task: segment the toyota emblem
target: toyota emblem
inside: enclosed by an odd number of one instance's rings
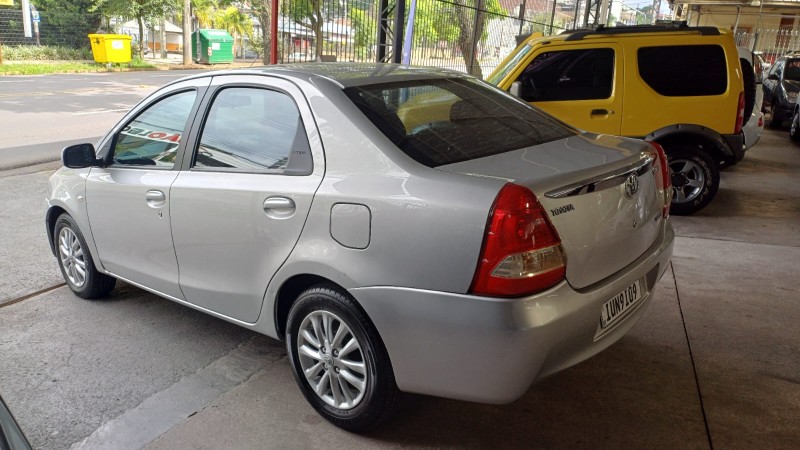
[[[639,182],[638,177],[634,174],[630,174],[628,178],[626,179],[625,184],[625,191],[628,197],[632,197],[639,189]]]

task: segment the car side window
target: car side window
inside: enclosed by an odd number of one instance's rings
[[[522,84],[520,94],[525,101],[550,101],[604,99],[610,97],[613,89],[613,82],[615,51],[610,48],[599,48],[597,49],[588,49],[546,52],[539,55],[525,68],[518,80]]]
[[[675,46],[663,46],[641,47],[637,52],[639,74],[646,84],[660,95],[676,97],[691,96],[722,95],[726,92],[728,85],[728,66],[724,49],[718,45],[677,45]]]
[[[196,91],[192,90],[175,94],[161,99],[148,107],[122,129],[116,137],[113,148],[113,165],[170,169],[174,166],[175,158],[181,137],[196,98]]]
[[[774,75],[779,78],[780,78],[782,65],[783,65],[783,61],[777,61],[770,69],[768,76],[770,76]]]
[[[267,89],[246,87],[234,87],[221,90],[213,100],[206,119],[195,156],[193,167],[206,170],[220,170],[246,172],[287,172],[291,165],[290,157],[300,155],[299,159],[311,160],[301,156],[310,154],[309,145],[299,110],[291,97],[284,93]]]

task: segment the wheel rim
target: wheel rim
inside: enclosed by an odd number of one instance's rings
[[[308,383],[317,396],[327,404],[338,409],[347,410],[356,407],[363,399],[368,380],[368,376],[360,343],[347,325],[337,316],[327,311],[314,311],[305,317],[298,332],[297,347],[301,368]]]
[[[84,251],[76,234],[70,228],[66,227],[59,232],[59,251],[61,264],[68,280],[74,287],[80,288],[86,283],[86,261]]]
[[[684,203],[692,201],[698,197],[702,191],[705,184],[705,175],[701,166],[692,160],[682,159],[670,160],[670,166],[673,191],[673,202],[678,203]]]

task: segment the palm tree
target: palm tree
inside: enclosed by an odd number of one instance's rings
[[[246,36],[251,36],[253,31],[252,22],[249,16],[241,11],[236,6],[230,6],[218,14],[215,21],[216,25],[227,30],[234,38],[235,48],[239,49],[234,53],[240,56],[243,52],[243,38]]]

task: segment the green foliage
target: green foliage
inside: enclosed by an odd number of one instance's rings
[[[354,36],[353,40],[355,49],[356,57],[360,59],[373,59],[372,48],[377,42],[376,25],[375,20],[369,16],[365,10],[351,6],[349,13],[352,28],[354,32]]]
[[[180,0],[91,0],[92,5],[91,10],[102,12],[104,15],[112,17],[121,17],[126,19],[141,18],[147,20],[151,20],[160,19],[180,11],[182,7]]]
[[[327,6],[332,6],[334,2],[327,2],[323,0],[295,0],[282,2],[281,13],[289,18],[296,23],[311,30],[314,36],[315,45],[314,56],[318,56],[322,54],[323,33],[322,28],[324,21],[324,13]]]
[[[71,47],[88,47],[89,43],[87,35],[96,31],[100,25],[101,18],[99,14],[86,13],[93,4],[93,0],[73,0],[69,1],[59,0],[37,0],[33,2],[36,6],[42,19],[40,26],[41,38],[41,43],[45,45],[65,45]]]
[[[6,61],[47,61],[70,60],[93,60],[92,54],[90,48],[75,48],[63,46],[46,46],[22,45],[20,46],[2,46],[2,52],[3,56]]]
[[[462,31],[458,19],[458,10],[473,6],[476,2],[466,1],[464,6],[460,6],[447,2],[447,3],[437,0],[417,0],[417,7],[415,21],[414,41],[415,45],[421,45],[432,47],[442,41],[452,45],[457,42]],[[486,0],[483,5],[483,10],[487,12],[485,15],[487,22],[507,13],[497,0]],[[487,36],[485,26],[480,40],[485,40]],[[469,15],[474,17],[475,11],[470,8]]]

